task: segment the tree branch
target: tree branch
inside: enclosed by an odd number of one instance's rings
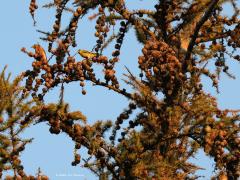
[[[160,13],[158,9],[155,14],[155,18],[157,23],[161,29],[164,41],[167,42],[167,25],[166,20],[167,22],[166,18],[167,14],[166,3],[168,3],[164,0],[161,0],[159,5],[160,7]]]
[[[196,40],[200,29],[207,19],[208,19],[212,12],[215,6],[219,1],[220,0],[212,0],[208,8],[203,16],[197,24],[195,28],[194,33],[192,37],[188,46],[187,51],[185,57],[185,64],[186,66],[186,61],[189,59],[192,52],[193,48],[195,44],[195,40]]]

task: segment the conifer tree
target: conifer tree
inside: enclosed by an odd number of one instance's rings
[[[229,72],[228,64],[232,61],[239,61],[240,35],[239,5],[237,0],[162,0],[156,1],[155,10],[144,9],[130,10],[123,0],[55,0],[43,6],[43,8],[56,8],[55,22],[48,32],[39,30],[42,35],[43,43],[48,43],[48,49],[44,50],[43,46],[39,44],[33,45],[34,52],[28,51],[25,47],[21,50],[33,59],[32,68],[23,73],[26,83],[22,98],[27,93],[31,93],[34,100],[43,101],[45,96],[49,91],[58,85],[62,86],[60,100],[58,104],[43,105],[38,112],[29,118],[37,123],[44,121],[49,122],[50,132],[55,134],[64,133],[68,134],[75,143],[75,158],[71,165],[75,166],[82,164],[103,180],[110,179],[197,179],[196,171],[200,168],[197,164],[190,163],[189,159],[195,156],[199,149],[203,149],[207,156],[213,157],[215,162],[216,174],[212,179],[238,179],[240,175],[240,162],[239,111],[219,108],[216,98],[202,89],[204,85],[201,79],[204,75],[210,79],[217,92],[221,73],[233,78],[235,77]],[[121,95],[129,100],[129,105],[113,121],[98,121],[91,125],[87,123],[86,118],[80,111],[74,112],[68,112],[68,106],[63,100],[64,84],[76,81],[82,88],[82,95],[86,94],[85,82],[92,82],[94,86],[101,86]],[[121,59],[121,48],[130,29],[135,29],[137,41],[143,45],[142,54],[138,58],[138,67],[141,72],[139,75],[133,74],[126,66],[125,81],[134,91],[122,88],[121,77],[116,76],[116,66]],[[78,43],[84,43],[76,40],[78,24],[86,16],[96,22],[95,31],[96,43],[92,51],[78,51],[83,58],[79,60],[74,55],[73,47],[78,47]],[[30,11],[33,19],[37,8],[37,0],[31,0]],[[82,147],[88,148],[88,157],[81,157],[76,151]],[[227,16],[222,14],[226,3],[232,6],[233,12]],[[62,19],[65,11],[72,15],[68,24],[63,24]],[[104,55],[113,41],[115,49],[110,57]],[[96,71],[96,65],[103,68],[104,78]],[[112,132],[108,140],[106,136],[107,130]],[[119,27],[118,33],[113,32],[114,27]],[[97,12],[93,16],[91,12],[96,8]],[[123,128],[123,123],[128,124],[128,128]],[[22,124],[29,123],[26,118]],[[78,119],[84,122],[79,124]]]
[[[29,118],[33,113],[37,113],[40,109],[39,103],[33,100],[29,100],[27,93],[23,99],[21,96],[23,88],[19,85],[23,77],[21,76],[16,77],[11,83],[10,80],[10,73],[6,78],[6,66],[0,75],[0,176],[1,180],[4,172],[12,172],[13,175],[9,175],[5,176],[6,180],[18,179],[22,179],[22,177],[26,179],[36,179],[47,180],[48,178],[39,171],[36,176],[28,175],[24,172],[24,167],[20,159],[20,155],[25,149],[26,145],[32,142],[33,138],[27,139],[20,138],[23,131],[30,127],[33,123],[33,119],[30,120]],[[29,119],[29,121],[25,120]]]

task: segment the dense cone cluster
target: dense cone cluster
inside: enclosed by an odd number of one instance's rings
[[[162,91],[167,94],[165,95],[171,96],[173,92],[176,87],[177,86],[183,81],[184,75],[181,73],[182,69],[182,64],[180,60],[176,57],[176,52],[165,43],[161,41],[154,40],[150,40],[145,43],[143,50],[142,48],[143,55],[138,58],[138,61],[140,69],[144,72],[149,84],[150,85],[155,88],[153,90],[157,92]]]

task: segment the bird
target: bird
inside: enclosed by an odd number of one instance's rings
[[[99,54],[95,53],[85,50],[80,49],[79,48],[78,53],[81,57],[88,59],[91,59],[95,57],[97,57],[97,55]]]

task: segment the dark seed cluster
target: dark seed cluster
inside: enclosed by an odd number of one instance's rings
[[[159,41],[153,40],[151,40],[147,42],[142,50],[143,55],[139,56],[138,61],[140,69],[143,71],[150,84],[155,87],[155,91],[157,92],[164,89],[165,93],[170,96],[173,92],[175,88],[175,84],[176,85],[183,81],[185,77],[181,71],[182,67],[181,61],[176,57],[174,50],[169,47],[166,43]]]

